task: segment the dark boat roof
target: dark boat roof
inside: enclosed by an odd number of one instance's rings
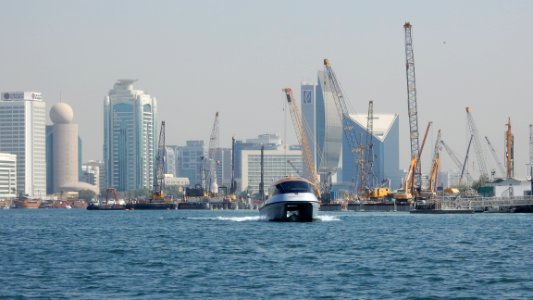
[[[306,179],[301,177],[285,177],[273,183],[274,186],[277,185],[281,183],[292,181],[296,181],[305,182],[312,185],[314,184],[312,183]]]

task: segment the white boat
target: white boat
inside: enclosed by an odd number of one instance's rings
[[[269,191],[270,196],[259,209],[261,218],[271,221],[287,221],[310,222],[317,218],[318,211],[320,204],[313,190],[313,184],[305,179],[297,177],[287,177],[273,184]]]

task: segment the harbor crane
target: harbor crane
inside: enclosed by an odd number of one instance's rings
[[[309,176],[309,181],[313,184],[314,192],[319,199],[321,195],[320,184],[315,165],[313,161],[309,143],[306,135],[303,121],[301,117],[295,100],[291,88],[286,88],[282,90],[285,93],[287,101],[289,105],[291,115],[294,127],[299,143],[302,147],[304,157],[304,161],[307,168],[307,172]],[[294,167],[292,163],[289,160],[288,162]]]
[[[210,136],[209,142],[208,155],[207,160],[204,161],[205,171],[204,185],[206,185],[204,190],[208,190],[211,195],[214,195],[218,193],[217,172],[216,173],[217,162],[215,156],[215,152],[219,147],[219,112],[216,112]]]
[[[533,183],[533,124],[530,124],[529,127],[529,159],[530,175],[532,183]]]
[[[368,106],[367,127],[367,132],[366,143],[368,151],[367,152],[367,166],[366,170],[367,184],[371,191],[375,186],[374,166],[373,135],[373,122],[374,118],[373,111],[373,102],[371,99]]]
[[[406,70],[408,102],[408,109],[410,133],[411,157],[415,158],[419,157],[419,150],[420,146],[419,139],[418,121],[417,102],[417,94],[416,83],[414,54],[412,36],[412,25],[408,22],[404,23],[405,39]],[[414,179],[414,183],[418,189],[421,185],[421,165],[419,161],[416,165]]]
[[[497,165],[501,176],[503,177],[506,173],[505,171],[502,163],[498,157],[498,156],[495,149],[487,136],[485,136],[485,139],[493,157],[493,158]]]
[[[514,135],[512,134],[511,121],[510,117],[508,118],[508,122],[506,125],[507,128],[506,133],[506,168],[507,174],[506,172],[507,179],[510,179],[514,177]]]
[[[165,121],[162,121],[160,131],[158,142],[157,154],[156,159],[156,177],[154,183],[152,194],[150,201],[151,202],[154,200],[164,200],[163,186],[164,184],[164,173],[166,152],[165,137]]]
[[[433,156],[432,166],[429,178],[428,190],[430,197],[432,197],[436,196],[438,179],[438,173],[440,165],[440,155],[439,151],[441,136],[441,130],[439,129],[438,131],[434,149]]]
[[[326,80],[325,80],[324,84],[329,86],[329,87],[332,92],[334,102],[340,119],[342,123],[343,131],[344,136],[347,141],[353,156],[353,160],[356,166],[358,162],[357,153],[361,154],[360,147],[355,131],[350,121],[350,112],[344,96],[340,85],[334,72],[332,68],[331,63],[328,59],[324,59],[324,72]]]
[[[459,180],[459,185],[463,184],[462,183],[463,178],[468,160],[469,156],[469,153],[471,148],[472,142],[474,138],[474,135],[471,135],[468,145],[464,161],[463,163],[461,172]]]
[[[475,150],[476,159],[478,163],[479,171],[480,175],[480,179],[486,180],[489,178],[488,175],[485,158],[482,146],[479,139],[479,132],[475,122],[472,115],[470,107],[466,107],[467,118],[471,136],[473,136],[474,152]]]
[[[453,162],[457,166],[458,170],[462,170],[463,169],[463,165],[453,150],[445,143],[443,139],[441,139],[440,142],[441,144],[444,148]],[[469,182],[471,182],[474,180],[468,172],[466,175]]]
[[[424,135],[423,141],[421,145],[420,150],[417,155],[412,157],[410,163],[409,168],[405,177],[403,191],[397,192],[399,193],[394,194],[394,198],[399,200],[410,201],[418,195],[420,191],[420,186],[416,186],[415,183],[414,177],[416,170],[418,162],[419,163],[422,152],[423,151],[432,122],[429,122],[426,128],[426,131]]]

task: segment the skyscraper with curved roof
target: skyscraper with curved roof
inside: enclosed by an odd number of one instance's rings
[[[121,191],[135,190],[152,187],[154,178],[154,166],[157,142],[157,128],[156,124],[157,106],[156,99],[140,90],[134,90],[133,83],[137,80],[123,79],[117,81],[104,100],[104,159],[106,170],[106,181],[107,187],[114,187]]]

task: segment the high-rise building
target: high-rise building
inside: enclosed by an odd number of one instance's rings
[[[78,182],[79,177],[78,170],[79,172],[78,159],[79,155],[78,146],[78,125],[73,122],[73,110],[68,104],[61,102],[54,105],[50,111],[50,120],[54,123],[52,127],[53,133],[53,193],[57,193],[61,192],[61,187],[65,184],[72,182]]]
[[[101,182],[103,182],[104,177],[102,173],[103,166],[103,162],[92,160],[82,164],[82,177],[81,181],[94,185],[98,191],[102,191],[105,187],[101,186]]]
[[[5,198],[12,198],[16,197],[16,187],[17,189],[16,181],[17,177],[16,170],[16,155],[7,153],[0,153],[0,199]]]
[[[235,161],[234,165],[235,169],[235,180],[237,184],[237,190],[242,190],[242,157],[241,152],[245,150],[260,150],[263,145],[265,150],[274,150],[278,149],[281,144],[281,138],[274,134],[261,134],[255,139],[247,139],[246,141],[236,140],[235,143]],[[231,180],[231,172],[230,174],[230,182]]]
[[[167,145],[165,148],[164,173],[167,174],[171,174],[175,177],[177,177],[177,169],[176,171],[177,163],[177,153],[178,147],[174,145]]]
[[[301,83],[301,105],[302,117],[305,131],[308,142],[310,147],[312,160],[315,167],[317,166],[316,147],[316,112],[317,110],[315,93],[316,95],[316,84],[312,83]],[[308,170],[305,167],[303,173],[305,178],[309,178]]]
[[[204,146],[204,141],[200,140],[190,140],[186,142],[186,146],[178,147],[178,169],[179,177],[188,177],[191,185],[202,184],[203,161],[206,156],[206,150]]]
[[[273,149],[264,150],[263,161],[264,168],[263,173],[264,183],[266,192],[272,183],[286,176],[298,176],[302,173],[303,166],[302,151],[297,147],[287,147],[287,145],[280,145]],[[261,150],[241,150],[240,153],[241,166],[240,191],[247,191],[251,194],[258,193],[261,180]]]
[[[372,143],[373,145],[373,175],[368,173],[367,179],[373,181],[368,183],[369,186],[377,186],[390,182],[392,188],[396,188],[400,185],[401,177],[399,162],[399,116],[396,114],[374,114]],[[359,158],[358,154],[354,154],[348,142],[344,138],[343,145],[343,159],[342,177],[345,184],[357,185],[358,181],[359,170],[357,162]],[[352,114],[350,117],[350,125],[353,129],[356,135],[363,137],[362,144],[366,143],[368,114]],[[369,157],[365,155],[365,162],[369,161]],[[368,146],[364,145],[367,150]]]
[[[332,92],[328,85],[324,84],[327,80],[323,71],[318,71],[318,83],[316,87],[316,151],[317,167],[322,181],[326,180],[334,183],[337,179],[337,171],[340,165],[341,152],[343,136],[341,120],[336,106],[334,100]]]
[[[154,166],[157,143],[157,128],[156,124],[157,106],[156,99],[140,90],[136,90],[132,87],[135,80],[118,80],[104,101],[104,160],[106,171],[106,186],[116,187],[120,191],[126,191],[152,187],[154,178]]]
[[[16,155],[17,163],[17,184],[16,193],[33,197],[41,197],[46,195],[46,170],[45,147],[46,104],[43,100],[40,92],[7,92],[2,94],[0,105],[0,151]]]

